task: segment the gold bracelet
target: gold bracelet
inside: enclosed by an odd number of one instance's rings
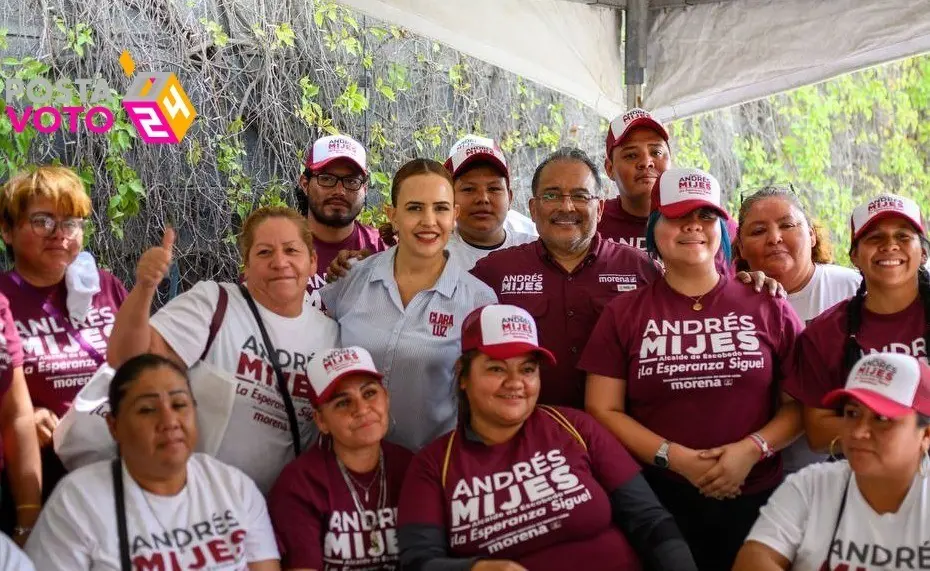
[[[41,510],[42,505],[38,504],[21,504],[23,505],[18,505],[16,508],[17,511],[30,509]]]

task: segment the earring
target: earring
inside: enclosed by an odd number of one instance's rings
[[[834,461],[838,459],[835,448],[840,438],[839,436],[833,438],[830,443],[829,450],[829,458]]]

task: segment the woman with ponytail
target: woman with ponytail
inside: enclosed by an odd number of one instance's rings
[[[836,450],[842,422],[836,411],[822,408],[821,401],[827,392],[841,387],[850,370],[864,353],[886,352],[907,354],[927,361],[927,348],[930,343],[930,275],[924,266],[930,249],[924,221],[917,204],[908,198],[887,193],[857,207],[851,215],[852,241],[849,257],[862,274],[863,280],[854,297],[838,304],[812,321],[801,335],[794,370],[786,383],[786,390],[805,405],[804,423],[809,443],[814,450]]]

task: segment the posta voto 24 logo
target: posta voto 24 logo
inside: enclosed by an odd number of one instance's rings
[[[71,133],[77,132],[81,126],[91,133],[106,133],[114,125],[114,115],[110,109],[98,104],[109,99],[110,90],[104,79],[60,79],[53,84],[47,79],[39,77],[26,82],[14,78],[7,81],[5,94],[6,112],[15,133],[21,133],[31,123],[38,132],[51,134],[66,126]],[[174,73],[162,72],[139,72],[123,98],[122,105],[142,140],[150,144],[176,144],[182,140],[197,114],[186,93]],[[123,51],[119,61],[127,77],[133,78],[135,63],[128,51]],[[32,105],[16,108],[17,103],[24,100]],[[72,105],[75,94],[82,105]]]

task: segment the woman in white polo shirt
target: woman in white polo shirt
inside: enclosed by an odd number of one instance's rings
[[[315,272],[316,259],[306,218],[290,208],[265,207],[255,210],[244,222],[239,244],[247,284],[240,286],[209,281],[201,282],[163,307],[149,320],[150,307],[156,287],[166,273],[171,259],[174,233],[169,230],[162,245],[146,252],[139,261],[136,284],[119,311],[106,358],[115,367],[134,355],[147,352],[163,355],[185,369],[199,366],[191,375],[194,383],[219,377],[221,386],[211,405],[229,398],[228,418],[215,452],[217,458],[245,471],[266,494],[284,466],[305,448],[314,435],[307,364],[316,352],[336,346],[338,324],[305,301],[307,278]]]
[[[818,571],[822,569],[926,569],[930,560],[930,485],[927,478],[930,461],[926,455],[930,446],[930,366],[910,356],[885,352],[863,356],[854,366],[844,388],[827,393],[822,406],[839,410],[842,416],[840,431],[845,461],[812,465],[789,477],[764,506],[736,561],[734,571],[761,571],[791,568],[796,571]]]
[[[446,248],[457,214],[451,176],[441,163],[425,159],[414,159],[403,166],[396,174],[392,184],[389,217],[397,235],[397,246],[357,263],[347,276],[322,288],[321,297],[331,316],[339,322],[341,344],[362,346],[371,353],[391,397],[393,418],[396,423],[387,439],[415,451],[453,428],[456,414],[456,392],[453,380],[453,366],[458,356],[462,320],[475,308],[497,301],[493,290],[449,259]]]

